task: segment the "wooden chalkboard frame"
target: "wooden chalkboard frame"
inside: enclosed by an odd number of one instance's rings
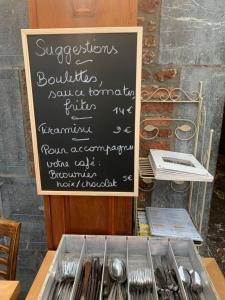
[[[33,150],[37,192],[40,195],[66,195],[109,196],[138,196],[139,161],[139,141],[140,121],[141,99],[141,77],[142,55],[142,27],[94,27],[90,28],[68,28],[46,29],[21,29],[22,37],[22,41],[24,60],[26,80],[27,86],[28,100],[31,128]],[[36,35],[72,34],[81,34],[84,33],[123,33],[137,33],[137,44],[136,67],[136,85],[135,108],[135,116],[134,153],[134,185],[133,191],[129,192],[117,191],[83,191],[75,190],[77,191],[65,190],[43,190],[41,184],[41,175],[40,171],[38,147],[36,131],[35,114],[34,108],[31,75],[28,45],[28,36],[32,35]]]

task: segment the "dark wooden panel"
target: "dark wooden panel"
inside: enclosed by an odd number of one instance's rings
[[[55,249],[63,233],[109,234],[132,234],[132,199],[124,197],[81,197],[51,196],[45,196],[45,207],[46,227],[48,239],[48,245],[49,249]],[[29,19],[31,28],[89,27],[108,26],[136,26],[137,10],[137,0],[47,0],[29,0]]]
[[[45,196],[45,202],[44,200],[45,209],[46,231],[47,229],[48,245],[50,249],[55,249],[57,246],[63,233],[92,234],[109,234],[132,235],[132,219],[133,203],[132,198],[112,197],[83,197],[51,196]]]
[[[87,27],[110,26],[136,26],[137,10],[137,0],[60,0],[29,0],[29,12],[30,28],[54,28],[77,27]]]
[[[110,221],[112,220],[112,210],[111,206],[113,201],[108,197],[94,197],[88,196],[90,197],[84,197],[74,202],[74,197],[70,197],[69,206],[70,218],[73,222],[69,225],[72,232],[78,233],[97,234],[111,233],[111,227],[112,225]]]

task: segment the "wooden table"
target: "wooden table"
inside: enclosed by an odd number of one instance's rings
[[[225,279],[219,267],[214,258],[203,258],[203,262],[209,276],[216,290],[218,295],[220,298],[220,300],[225,300]]]
[[[216,262],[215,259],[211,258],[203,258],[203,263],[214,286],[218,294],[220,300],[225,300],[225,279]],[[55,251],[48,251],[33,283],[26,298],[26,300],[37,300],[39,293],[51,263],[55,254]]]
[[[1,280],[0,281],[0,299],[3,300],[16,300],[21,290],[19,281]]]
[[[53,259],[56,251],[48,251],[37,274],[33,283],[27,295],[26,300],[37,300],[43,283],[47,274],[48,270]]]

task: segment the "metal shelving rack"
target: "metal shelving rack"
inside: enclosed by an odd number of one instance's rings
[[[154,91],[142,93],[142,102],[149,103],[172,103],[178,105],[184,103],[191,103],[197,105],[197,110],[196,117],[194,121],[188,118],[151,117],[145,118],[141,121],[141,127],[145,133],[145,135],[141,134],[141,138],[148,141],[153,141],[159,135],[159,128],[154,125],[154,121],[169,121],[174,124],[173,131],[173,137],[181,141],[188,141],[194,139],[192,153],[196,157],[200,150],[200,159],[199,159],[204,167],[209,168],[213,134],[212,128],[209,133],[208,145],[205,148],[206,122],[206,111],[203,102],[203,97],[202,92],[203,82],[199,82],[199,87],[197,91],[189,93],[180,88],[169,89],[161,88],[155,89]],[[199,185],[198,188],[198,193],[194,210],[194,215],[192,210],[193,202],[193,182],[191,182],[185,186],[185,192],[189,189],[188,211],[193,221],[201,234],[202,228],[206,197],[207,187],[207,182],[204,183],[203,192],[203,198],[201,204],[200,221],[197,225],[197,214],[199,199]],[[149,184],[152,183],[151,190],[153,190],[155,181],[153,172],[149,161],[147,157],[139,157],[139,176],[144,182]],[[135,218],[137,224],[137,217],[138,200],[135,198]],[[176,192],[173,181],[171,181],[171,188]],[[199,140],[200,132],[202,137],[202,141],[200,146]],[[144,126],[146,121],[152,124]],[[176,184],[182,184],[182,182],[176,182]],[[136,223],[136,231],[137,229],[137,225]]]

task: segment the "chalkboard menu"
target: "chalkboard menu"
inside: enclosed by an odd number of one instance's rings
[[[140,112],[140,97],[142,32],[140,27],[118,28],[46,29],[28,29],[22,30],[23,47],[28,94],[37,187],[38,194],[79,195],[107,195],[130,196],[137,195],[138,189],[139,124]]]

